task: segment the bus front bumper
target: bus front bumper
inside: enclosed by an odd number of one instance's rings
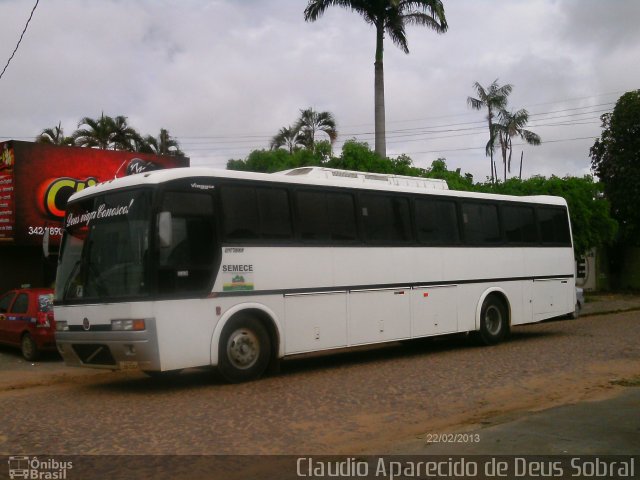
[[[142,331],[60,331],[56,332],[56,345],[67,366],[85,367],[116,370],[160,370],[161,366],[155,326],[155,322],[146,320],[146,330]]]

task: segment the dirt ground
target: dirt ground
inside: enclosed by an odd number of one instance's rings
[[[119,454],[143,444],[145,454],[352,454],[393,452],[409,441],[425,441],[427,434],[476,430],[556,406],[612,397],[640,382],[640,310],[605,315],[594,312],[575,321],[550,322],[514,328],[511,340],[491,348],[470,347],[463,337],[450,338],[305,358],[284,362],[281,374],[243,385],[224,385],[207,371],[191,369],[169,383],[150,379],[140,372],[122,373],[65,367],[54,354],[36,363],[24,362],[15,351],[0,347],[0,406],[28,403],[15,400],[30,399],[24,414],[19,410],[0,427],[0,450],[13,455],[6,447],[10,443],[26,448],[46,444],[48,437],[64,432],[57,440],[58,453],[72,453],[93,428],[102,430],[107,443],[94,442],[91,454]],[[119,418],[101,419],[98,414],[105,405],[127,406],[133,397],[142,409],[122,412]],[[33,408],[47,408],[53,398],[57,399],[46,422],[30,418]],[[81,402],[86,419],[67,415],[66,406]],[[216,425],[210,430],[201,428],[204,417]],[[22,428],[28,428],[29,435],[16,436]],[[204,413],[215,407],[215,415]],[[178,420],[174,412],[182,412]],[[144,424],[142,441],[139,437]]]

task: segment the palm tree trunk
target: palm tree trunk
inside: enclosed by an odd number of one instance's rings
[[[495,164],[493,156],[494,150],[494,145],[495,135],[494,128],[492,120],[493,116],[491,105],[487,105],[488,109],[488,115],[487,117],[490,135],[489,145],[490,147],[490,161],[491,181],[492,185],[497,177],[497,169],[495,168]],[[494,170],[496,170],[495,177],[494,174]]]
[[[494,162],[493,153],[494,149],[493,148],[494,134],[493,127],[491,119],[491,111],[489,108],[489,119],[488,119],[490,135],[490,161],[491,181],[492,185],[494,182],[494,170],[495,166]],[[497,173],[496,171],[496,175],[497,177]]]
[[[384,92],[383,48],[384,32],[384,26],[381,24],[376,27],[377,32],[376,53],[374,68],[374,96],[375,118],[375,152],[382,157],[386,157],[385,107]]]
[[[507,146],[506,141],[502,135],[500,137],[501,149],[503,161],[503,177],[505,183],[507,179]]]

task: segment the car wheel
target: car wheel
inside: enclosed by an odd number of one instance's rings
[[[220,339],[218,353],[219,357],[218,369],[224,378],[231,383],[236,383],[255,379],[260,377],[268,367],[271,355],[271,345],[268,333],[262,323],[253,316],[245,315],[238,315],[230,320],[223,329]]]
[[[570,316],[571,319],[577,319],[580,317],[581,311],[581,304],[578,302],[577,301],[575,307],[574,311]]]
[[[39,352],[35,342],[29,333],[25,333],[22,338],[21,343],[21,348],[22,354],[25,359],[29,361],[35,361],[39,356]]]

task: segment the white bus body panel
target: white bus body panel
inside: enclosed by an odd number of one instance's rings
[[[378,247],[360,243],[356,246],[304,246],[299,242],[290,246],[222,246],[220,267],[209,298],[127,302],[96,305],[55,306],[55,316],[77,329],[87,317],[93,325],[109,325],[112,319],[147,319],[151,328],[139,339],[155,345],[157,352],[148,365],[150,369],[167,370],[217,364],[220,337],[225,324],[237,313],[249,309],[261,311],[272,320],[278,337],[278,356],[384,341],[477,330],[480,325],[480,312],[484,299],[493,292],[505,296],[512,325],[534,322],[572,312],[575,304],[573,248],[498,246],[492,248],[468,246],[433,247],[417,245],[409,247],[393,246]],[[429,196],[425,188],[378,185],[374,181],[361,185],[337,177],[323,181],[295,176],[254,174],[223,171],[214,174],[208,169],[177,169],[150,173],[109,182],[75,194],[74,199],[126,186],[158,185],[165,181],[199,176],[329,187],[338,186],[384,192],[394,191]],[[513,197],[441,190],[437,195],[454,199],[483,199],[566,206],[566,201],[553,197]],[[120,333],[96,331],[95,341],[89,331],[86,341],[117,343]],[[61,332],[71,345],[75,333]]]

